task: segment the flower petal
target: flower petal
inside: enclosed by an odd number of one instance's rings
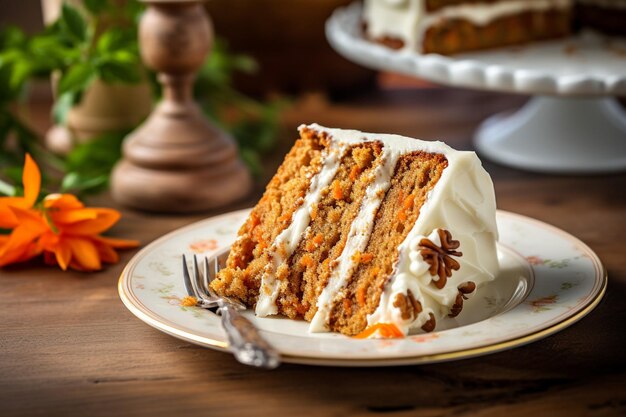
[[[98,218],[98,214],[97,210],[93,209],[85,208],[80,209],[74,209],[54,211],[50,211],[50,216],[55,224],[66,223],[64,224],[75,223],[81,221],[88,220],[92,220]]]
[[[55,256],[57,262],[61,268],[61,269],[65,271],[69,265],[72,258],[72,251],[69,244],[63,240],[60,240],[54,251]]]
[[[13,207],[11,209],[18,220],[19,224],[11,233],[8,240],[0,249],[0,256],[18,249],[18,248],[26,246],[33,242],[49,229],[45,221],[38,213]]]
[[[113,209],[101,208],[94,208],[89,210],[95,210],[97,214],[97,219],[86,220],[62,226],[63,232],[72,235],[95,235],[104,232],[116,223],[120,219],[121,215],[119,212]]]
[[[44,200],[44,208],[49,209],[53,208],[63,210],[76,209],[80,209],[84,207],[83,203],[79,201],[77,197],[71,194],[49,194]]]
[[[35,162],[27,152],[25,160],[22,179],[24,190],[24,202],[25,206],[21,208],[31,208],[36,202],[40,192],[41,178],[40,170]]]
[[[59,243],[60,237],[59,235],[50,230],[42,234],[39,239],[38,242],[41,247],[44,251],[50,252],[54,252]]]
[[[71,251],[71,261],[70,266],[75,263],[83,270],[97,270],[101,269],[101,262],[96,247],[90,240],[76,237],[68,237],[63,241],[67,243]]]
[[[34,243],[30,243],[8,251],[4,251],[0,256],[0,268],[9,264],[17,263],[26,261],[36,256],[41,252]]]
[[[102,261],[108,263],[117,263],[119,260],[119,256],[115,250],[110,246],[104,243],[95,241],[95,244],[98,251],[99,256]]]
[[[9,206],[4,204],[3,198],[0,198],[0,228],[7,229],[12,229],[18,225],[18,221]]]

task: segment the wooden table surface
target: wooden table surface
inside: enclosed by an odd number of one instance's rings
[[[626,415],[626,236],[626,175],[582,177],[531,174],[483,162],[494,180],[499,208],[544,220],[581,238],[599,255],[609,272],[608,292],[596,310],[575,325],[545,339],[520,348],[473,359],[431,365],[388,368],[342,368],[283,365],[271,373],[240,365],[228,354],[212,351],[176,339],[153,329],[136,318],[120,302],[116,286],[121,270],[134,251],[124,252],[121,263],[94,274],[65,272],[35,263],[0,270],[0,415],[114,415],[124,416],[147,415],[304,415],[327,416],[386,414],[395,416],[416,415],[528,416],[533,415],[603,416]],[[331,126],[404,134],[428,139],[441,138],[457,148],[471,149],[470,135],[483,118],[495,112],[520,106],[525,97],[447,89],[381,92],[330,104],[317,97],[302,98],[283,118],[282,146],[267,160],[267,175],[271,175],[296,134],[295,127],[302,122],[317,122]],[[262,192],[262,183],[247,201],[218,211],[190,216],[155,215],[125,210],[112,235],[139,238],[144,245],[165,233],[214,214],[253,205]],[[106,195],[90,200],[90,204],[117,207]]]

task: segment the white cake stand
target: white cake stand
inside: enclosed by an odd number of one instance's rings
[[[444,84],[490,90],[522,93],[535,95],[523,108],[512,114],[499,114],[486,119],[475,134],[474,141],[477,152],[499,163],[528,170],[543,172],[584,174],[626,171],[626,115],[612,96],[626,95],[626,40],[607,39],[591,32],[563,40],[538,43],[522,47],[459,55],[448,57],[435,54],[418,54],[405,51],[397,51],[365,40],[361,33],[360,4],[356,3],[344,8],[337,9],[326,23],[326,35],[331,45],[346,58],[371,68],[394,71],[427,79]]]

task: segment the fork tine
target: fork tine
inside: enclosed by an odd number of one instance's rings
[[[216,277],[212,274],[211,273],[210,262],[206,256],[204,258],[204,283],[206,288],[210,291],[210,285],[211,281]]]
[[[208,295],[202,284],[202,274],[198,266],[197,257],[194,253],[193,259],[194,275],[192,282],[192,286],[193,285],[196,291],[202,298],[206,298]]]
[[[183,253],[182,257],[183,265],[183,269],[184,285],[187,292],[189,296],[192,296],[198,298],[198,294],[195,289],[192,283],[188,268],[187,261],[185,256]]]
[[[211,281],[216,277],[218,269],[214,258],[210,261],[205,255],[204,260],[204,265],[205,279],[204,281],[207,292],[212,296],[216,296],[216,295],[210,286]],[[213,264],[215,273],[211,275],[211,264]]]
[[[216,261],[217,262],[215,258],[211,258],[211,260],[210,261],[208,257],[205,257],[204,260],[206,276],[207,288],[211,282],[217,277],[217,273],[219,272],[219,267],[218,269]]]

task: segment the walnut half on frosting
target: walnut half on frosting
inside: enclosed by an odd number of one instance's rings
[[[439,279],[433,282],[438,289],[443,288],[447,282],[447,278],[451,277],[453,270],[460,270],[460,263],[451,256],[461,257],[463,253],[455,250],[459,248],[460,242],[452,239],[451,233],[447,230],[438,228],[437,232],[441,243],[438,247],[434,242],[427,238],[422,238],[419,244],[421,249],[420,253],[425,261],[430,265],[429,272],[432,277],[438,275]]]
[[[394,299],[393,306],[399,309],[403,320],[415,320],[422,311],[422,306],[420,302],[416,300],[411,290],[408,290],[406,295],[402,293],[398,293]]]

